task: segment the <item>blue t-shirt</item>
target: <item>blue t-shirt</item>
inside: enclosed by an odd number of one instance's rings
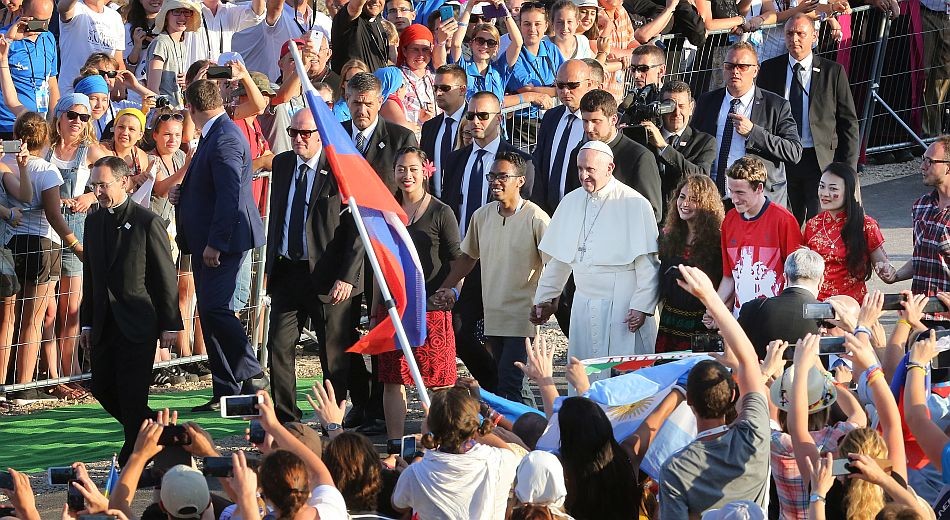
[[[536,56],[523,47],[508,79],[506,90],[510,93],[516,93],[520,89],[526,86],[553,86],[556,73],[564,60],[562,55],[554,43],[542,39]],[[535,106],[523,111],[523,115],[534,116],[538,110]]]
[[[416,11],[416,17],[413,23],[428,26],[428,19],[431,14],[438,11],[442,7],[446,0],[422,0],[413,2],[415,13]]]
[[[484,75],[478,69],[475,63],[462,57],[458,60],[457,64],[464,69],[467,75],[467,101],[469,101],[476,92],[485,91],[489,91],[495,94],[503,105],[505,86],[511,75],[512,70],[508,65],[507,58],[504,54],[500,54],[495,60],[491,62]]]
[[[339,122],[343,122],[351,119],[351,115],[347,104],[345,100],[341,98],[333,105],[332,110],[333,113],[336,117]]]
[[[51,32],[42,32],[37,38],[36,42],[27,39],[11,42],[8,58],[10,71],[18,99],[27,110],[46,114],[49,108],[49,78],[57,76],[59,66],[57,45]],[[0,100],[0,131],[12,132],[15,116]]]

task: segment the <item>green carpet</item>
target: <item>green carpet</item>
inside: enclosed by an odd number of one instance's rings
[[[90,462],[110,459],[112,454],[120,450],[123,438],[120,425],[95,402],[41,411],[29,415],[0,417],[0,467],[4,470],[9,467],[26,472],[45,471],[47,467],[68,465],[76,461]],[[195,421],[215,438],[225,437],[243,433],[248,423],[239,419],[222,419],[219,413],[192,413],[189,408],[205,403],[210,398],[211,389],[176,393],[155,394],[150,397],[150,406],[155,410],[166,408],[179,411],[179,422]],[[314,379],[298,380],[298,405],[306,416],[313,412],[304,394],[309,391]]]

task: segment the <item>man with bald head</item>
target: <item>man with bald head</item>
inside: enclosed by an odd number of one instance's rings
[[[346,207],[327,159],[311,112],[304,108],[294,114],[287,130],[294,149],[277,155],[273,160],[272,187],[270,198],[271,216],[269,223],[265,271],[268,276],[268,292],[272,300],[269,336],[271,380],[276,411],[281,422],[300,421],[301,412],[296,405],[295,348],[306,316],[311,319],[321,346],[320,357],[323,372],[341,398],[350,390],[355,402],[368,398],[369,385],[368,374],[358,355],[344,353],[359,337],[356,328],[359,322],[364,250],[352,217],[347,213],[340,214]]]
[[[572,273],[577,287],[572,304],[568,355],[582,359],[653,352],[656,334],[655,312],[657,301],[659,265],[657,254],[657,226],[651,203],[637,191],[614,178],[614,157],[610,146],[602,141],[592,140],[582,145],[577,155],[577,174],[581,188],[568,193],[561,201],[539,246],[540,251],[551,257],[541,276],[531,312],[532,323],[539,324],[546,322],[555,310],[563,287]],[[610,373],[591,376],[592,381],[605,377]]]
[[[561,105],[546,112],[542,120],[538,134],[538,140],[532,154],[538,180],[532,196],[533,200],[549,214],[553,213],[561,199],[570,191],[568,168],[570,153],[581,141],[584,135],[583,123],[580,112],[580,99],[594,87],[592,80],[591,67],[583,61],[575,59],[564,62],[557,72],[554,86]]]

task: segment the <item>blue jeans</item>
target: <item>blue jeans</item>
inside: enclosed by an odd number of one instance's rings
[[[231,300],[230,309],[235,313],[239,312],[245,308],[249,302],[251,285],[251,267],[253,251],[246,251],[242,259],[241,265],[237,274],[234,293]]]
[[[519,402],[529,406],[536,407],[534,396],[528,385],[528,381],[521,370],[513,364],[517,361],[527,364],[527,355],[525,345],[526,337],[510,337],[488,336],[486,342],[493,354],[497,364],[498,381],[496,391],[499,396],[514,402]]]

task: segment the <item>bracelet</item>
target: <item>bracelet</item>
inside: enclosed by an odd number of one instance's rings
[[[908,371],[908,374],[911,369],[918,369],[922,370],[926,375],[927,369],[925,366],[915,362],[907,362],[905,366],[907,366],[906,367]]]
[[[459,27],[467,27],[468,25],[468,23],[462,22],[458,22],[457,25]]]
[[[454,287],[452,287],[450,288],[454,296],[456,301],[458,301],[460,297],[460,295],[459,290]]]
[[[897,321],[897,325],[904,324],[910,327],[913,327],[909,321],[906,319],[902,318]]]
[[[875,371],[874,373],[870,375],[867,379],[867,386],[869,386],[873,383],[878,379],[883,379],[883,372],[881,371]]]
[[[79,240],[77,239],[73,239],[75,240],[68,245],[67,246],[68,249],[73,249],[78,243],[79,245]]]
[[[856,335],[862,332],[867,334],[869,338],[872,337],[872,333],[870,329],[866,327],[862,326],[857,326],[854,330],[853,335],[857,336]]]
[[[522,95],[523,94],[518,94],[518,102],[519,104],[523,104],[524,103],[524,99]]]

